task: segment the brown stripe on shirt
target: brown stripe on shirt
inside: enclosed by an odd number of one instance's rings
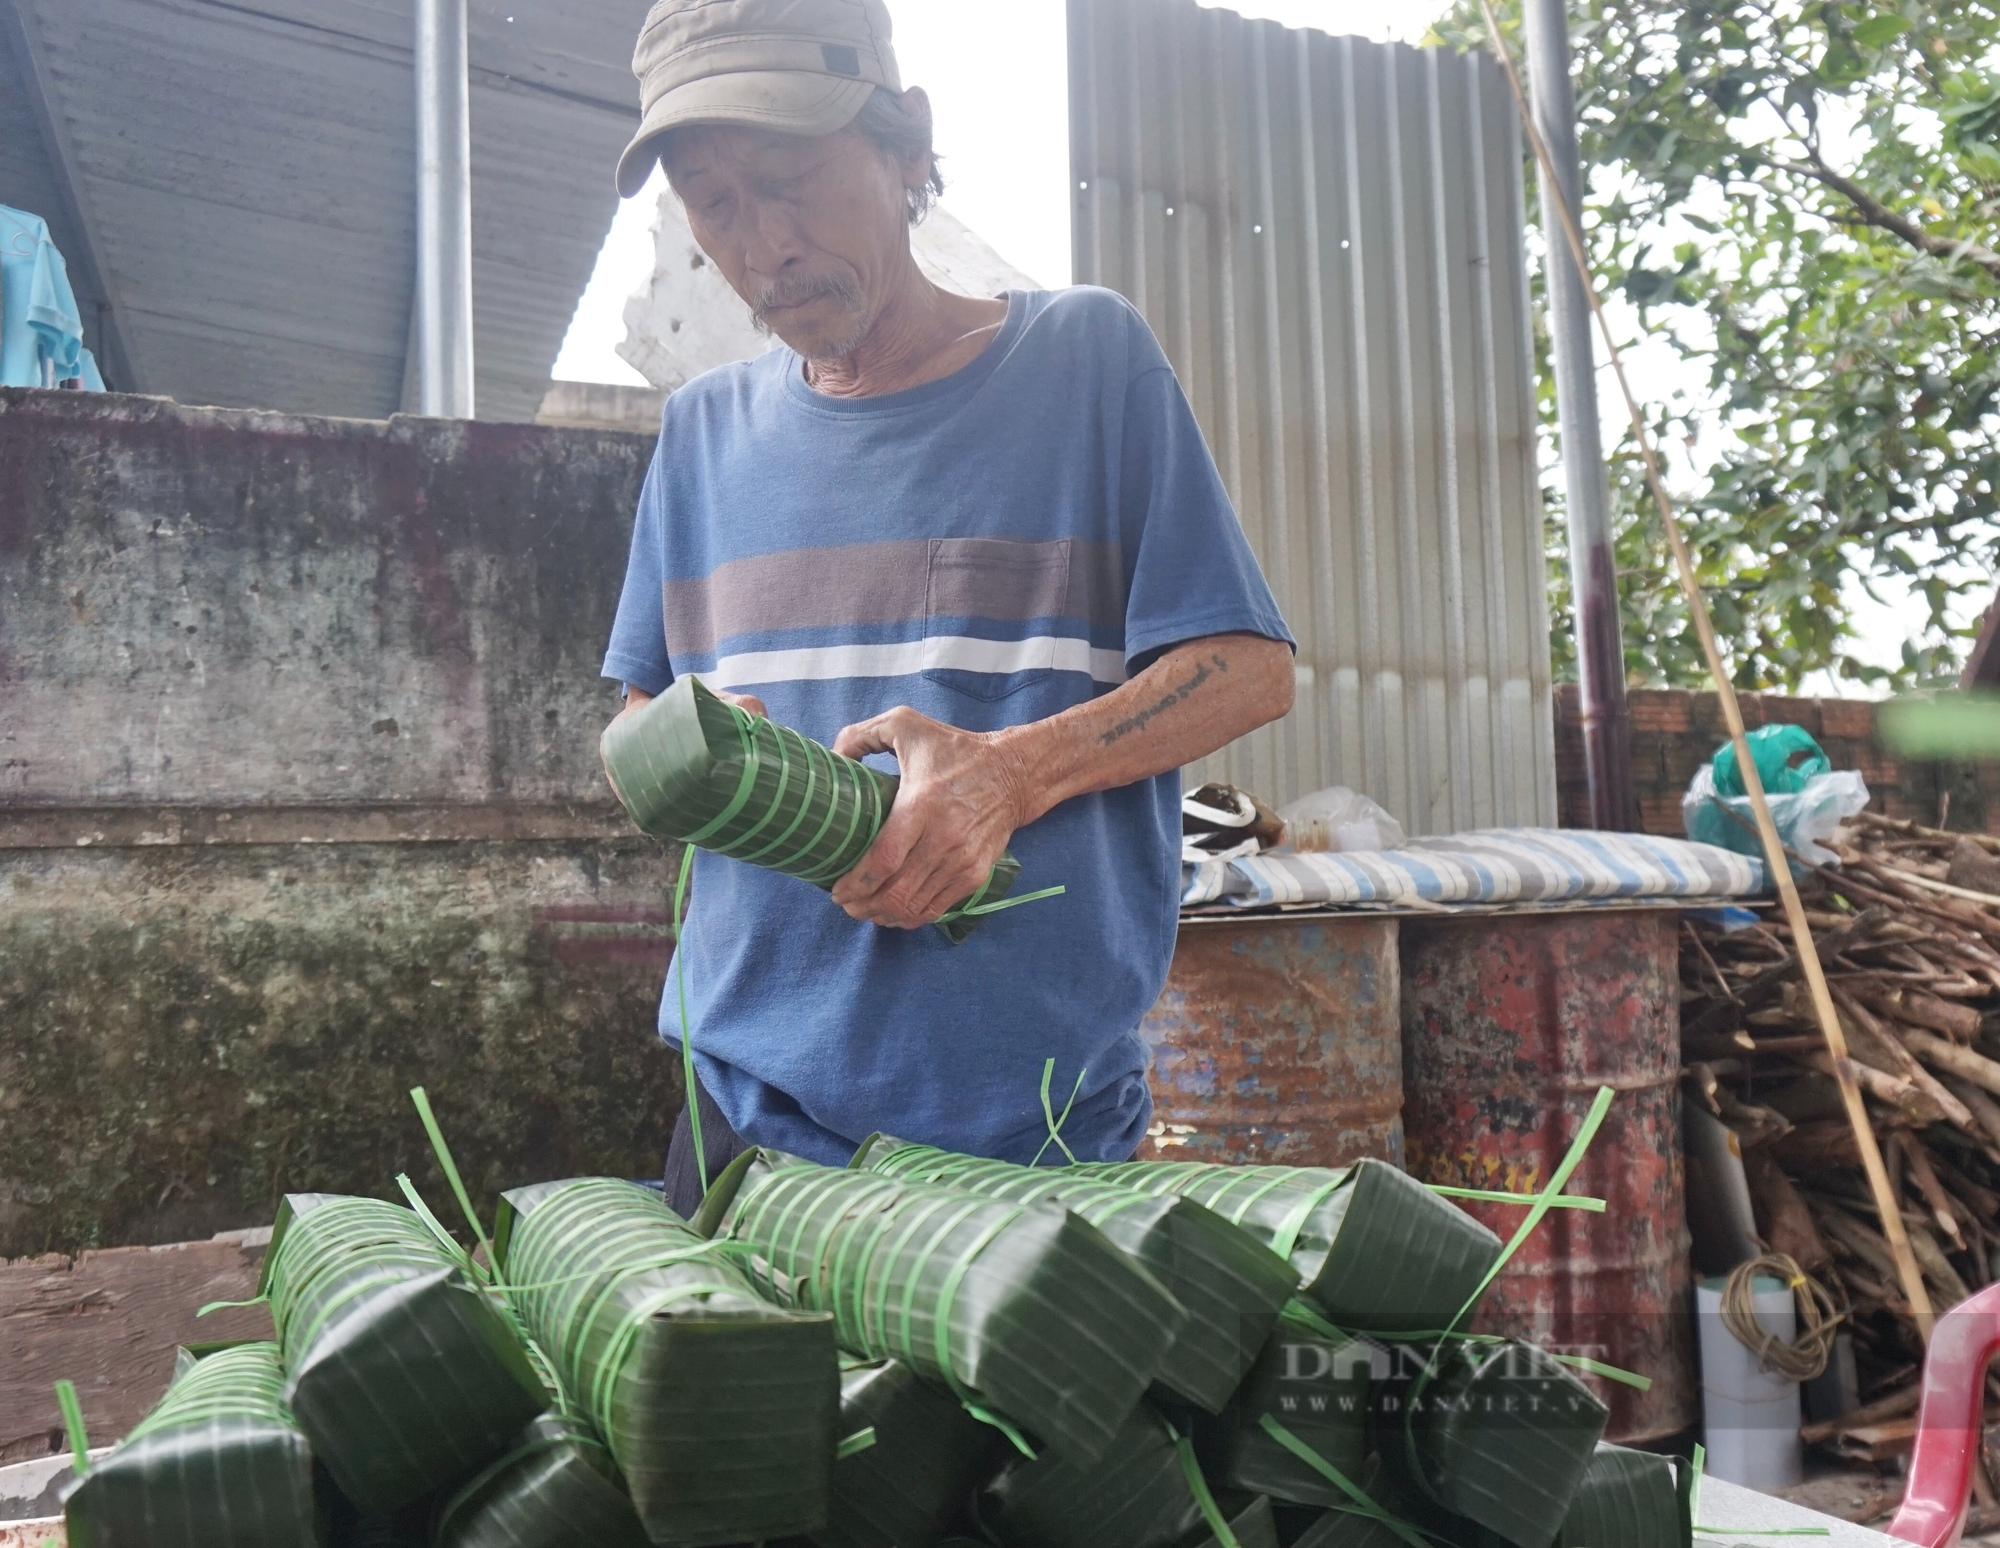
[[[1008,622],[1054,615],[1087,620],[1094,634],[1120,634],[1125,604],[1122,551],[1114,544],[1066,540],[1031,542],[977,538],[942,538],[786,550],[727,562],[703,579],[666,581],[663,591],[669,654],[708,654],[724,639],[769,631],[899,623],[934,616],[973,616]]]

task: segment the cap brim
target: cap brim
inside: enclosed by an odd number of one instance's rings
[[[671,89],[653,104],[619,160],[615,179],[621,196],[630,198],[643,188],[658,154],[660,139],[674,128],[697,123],[736,124],[807,136],[828,135],[850,124],[876,88],[871,82],[808,72],[774,71],[733,73],[700,78]]]

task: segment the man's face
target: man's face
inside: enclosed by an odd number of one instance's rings
[[[765,327],[810,361],[849,355],[867,335],[908,262],[906,170],[863,135],[851,129],[818,138],[733,126],[709,126],[673,135],[662,158],[672,185],[684,202],[693,236]]]

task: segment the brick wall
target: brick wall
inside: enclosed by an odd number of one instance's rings
[[[1836,767],[1860,769],[1870,789],[1872,810],[1936,826],[1942,815],[1950,828],[2000,833],[2000,763],[1897,761],[1878,741],[1875,728],[1876,702],[1745,693],[1740,700],[1748,727],[1785,722],[1805,727],[1820,743]],[[1681,836],[1680,799],[1697,770],[1728,736],[1717,696],[1678,690],[1638,690],[1630,693],[1634,781],[1645,832]],[[1576,686],[1560,684],[1556,690],[1556,743],[1560,820],[1564,826],[1588,826],[1589,816]]]

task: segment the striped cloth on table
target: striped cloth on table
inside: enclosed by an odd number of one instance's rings
[[[1563,829],[1507,828],[1414,839],[1401,849],[1383,852],[1271,854],[1183,866],[1182,907],[1219,904],[1246,907],[1294,904],[1345,905],[1547,903],[1666,898],[1710,899],[1753,896],[1764,890],[1764,869],[1759,861],[1708,845],[1658,836]]]

